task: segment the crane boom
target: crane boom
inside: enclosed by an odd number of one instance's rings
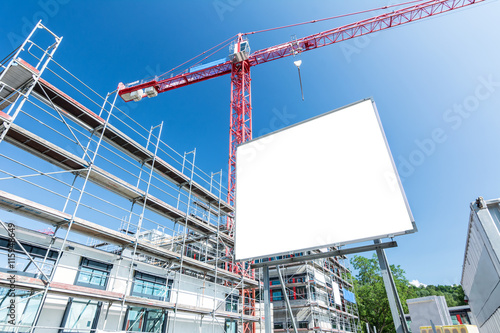
[[[252,53],[248,58],[249,65],[253,66],[299,53],[311,50],[375,32],[402,25],[411,22],[481,2],[487,0],[432,0],[426,2],[360,21],[301,38],[293,42],[288,42],[266,48]],[[232,61],[228,60],[216,65],[196,71],[183,73],[169,78],[159,80],[155,79],[142,82],[137,82],[127,85],[120,84],[119,93],[126,102],[135,99],[129,97],[132,92],[152,87],[159,93],[178,88],[231,73]],[[143,92],[141,98],[149,95]]]

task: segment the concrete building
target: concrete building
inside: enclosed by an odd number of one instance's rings
[[[461,284],[468,299],[472,312],[477,320],[477,324],[481,333],[489,333],[500,332],[500,221],[500,199],[485,200],[481,197],[471,204],[471,208],[463,267]]]
[[[260,272],[233,261],[233,207],[226,202],[227,189],[222,185],[222,171],[208,174],[196,166],[196,150],[179,154],[162,140],[163,123],[147,128],[117,104],[117,91],[101,96],[52,58],[62,39],[39,23],[23,46],[4,59],[0,66],[0,229],[0,323],[3,332],[80,332],[84,333],[114,331],[167,333],[174,332],[258,332],[262,330],[263,308],[260,298],[261,293]],[[356,331],[356,312],[347,299],[354,300],[346,268],[335,259],[307,263],[299,267],[287,267],[287,285],[300,313],[301,331]],[[274,315],[282,316],[279,307]],[[298,308],[310,310],[307,315]],[[332,288],[336,283],[343,289]]]

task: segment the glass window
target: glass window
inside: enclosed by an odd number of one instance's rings
[[[111,264],[107,264],[85,258],[82,258],[78,274],[76,280],[75,285],[78,285],[105,290],[107,285],[108,279],[112,266]]]
[[[233,294],[231,295],[226,295],[226,308],[225,310],[229,312],[238,312],[238,309],[239,295],[235,295]]]
[[[124,324],[125,325],[124,330],[131,332],[144,332],[161,333],[165,332],[165,324],[168,314],[159,309],[152,309],[137,307],[129,307],[127,315],[127,319]]]
[[[8,261],[8,256],[9,240],[4,238],[0,238],[0,271],[5,272],[15,270],[17,275],[30,276],[28,277],[40,278],[42,275],[38,269],[20,247],[17,243],[14,244],[15,260],[15,268],[13,269],[9,264],[13,263]],[[44,264],[42,264],[47,253],[47,249],[37,246],[25,243],[21,243],[24,248],[47,276],[51,274],[55,261],[59,253],[50,249]]]
[[[102,302],[100,302],[89,300],[78,300],[70,299],[63,320],[62,327],[64,328],[59,332],[94,332],[98,322]]]
[[[228,333],[237,333],[237,320],[231,319],[226,319],[225,322],[225,332]]]
[[[274,323],[274,329],[282,329],[284,328],[283,323],[284,322],[276,322],[278,323]]]
[[[41,298],[41,294],[35,296],[29,291],[19,289],[15,291],[15,298],[11,296],[9,288],[0,288],[0,331],[4,332],[8,331],[12,331],[13,325],[9,321],[13,319],[7,316],[9,311],[7,307],[11,301],[11,299],[15,299],[16,310],[15,325],[21,325],[25,327],[16,328],[16,332],[22,333],[29,332],[31,323],[33,323],[34,317],[39,306]]]
[[[170,293],[172,284],[172,280],[168,280],[164,278],[136,271],[134,277],[134,283],[133,283],[131,295],[136,296],[143,297],[160,300],[169,301],[170,299]]]
[[[461,317],[462,324],[470,324],[468,325],[472,324],[470,322],[470,318],[469,320],[468,314],[464,313],[466,314],[460,314],[460,319]]]
[[[309,325],[308,321],[299,321],[298,324],[298,328],[308,328],[308,323]]]

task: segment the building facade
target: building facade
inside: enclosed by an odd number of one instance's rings
[[[469,304],[476,320],[479,329],[481,333],[487,333],[500,332],[500,199],[488,200],[479,197],[475,202],[471,204],[471,208],[463,267],[461,284],[468,299]]]

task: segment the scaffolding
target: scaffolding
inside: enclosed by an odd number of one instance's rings
[[[350,270],[346,265],[346,256],[339,256],[287,264],[270,269],[270,290],[274,313],[274,332],[331,332],[340,333],[361,331],[358,310],[355,300],[344,295],[350,292],[354,293],[354,287]],[[284,259],[288,257],[298,257],[321,252],[319,250],[296,253],[288,256],[280,256],[266,260],[268,261]],[[294,321],[297,331],[293,329]]]
[[[248,304],[255,304],[256,299],[249,299],[261,285],[259,281],[226,269],[234,265],[231,256],[234,240],[227,230],[226,220],[233,217],[233,208],[226,200],[227,189],[222,185],[222,171],[207,174],[196,166],[196,150],[179,154],[161,139],[163,123],[146,128],[117,106],[117,91],[100,95],[56,61],[53,57],[62,39],[39,22],[21,46],[4,59],[0,65],[0,207],[7,212],[2,218],[2,239],[15,239],[18,259],[27,265],[20,271],[18,262],[13,274],[0,268],[0,285],[5,292],[4,301],[13,287],[18,291],[17,302],[24,305],[22,313],[12,326],[2,321],[3,331],[30,332],[36,331],[59,332],[129,331],[174,332],[196,325],[200,331],[235,332],[238,328],[251,327],[254,332],[263,315],[248,311]],[[45,325],[48,308],[58,306],[67,303],[61,324]],[[157,288],[158,294],[136,296],[140,278]],[[79,324],[91,310],[98,314],[83,327]],[[79,285],[68,280],[68,276],[90,280]],[[11,225],[15,227],[17,234],[8,231]],[[79,261],[75,267],[67,263]]]

